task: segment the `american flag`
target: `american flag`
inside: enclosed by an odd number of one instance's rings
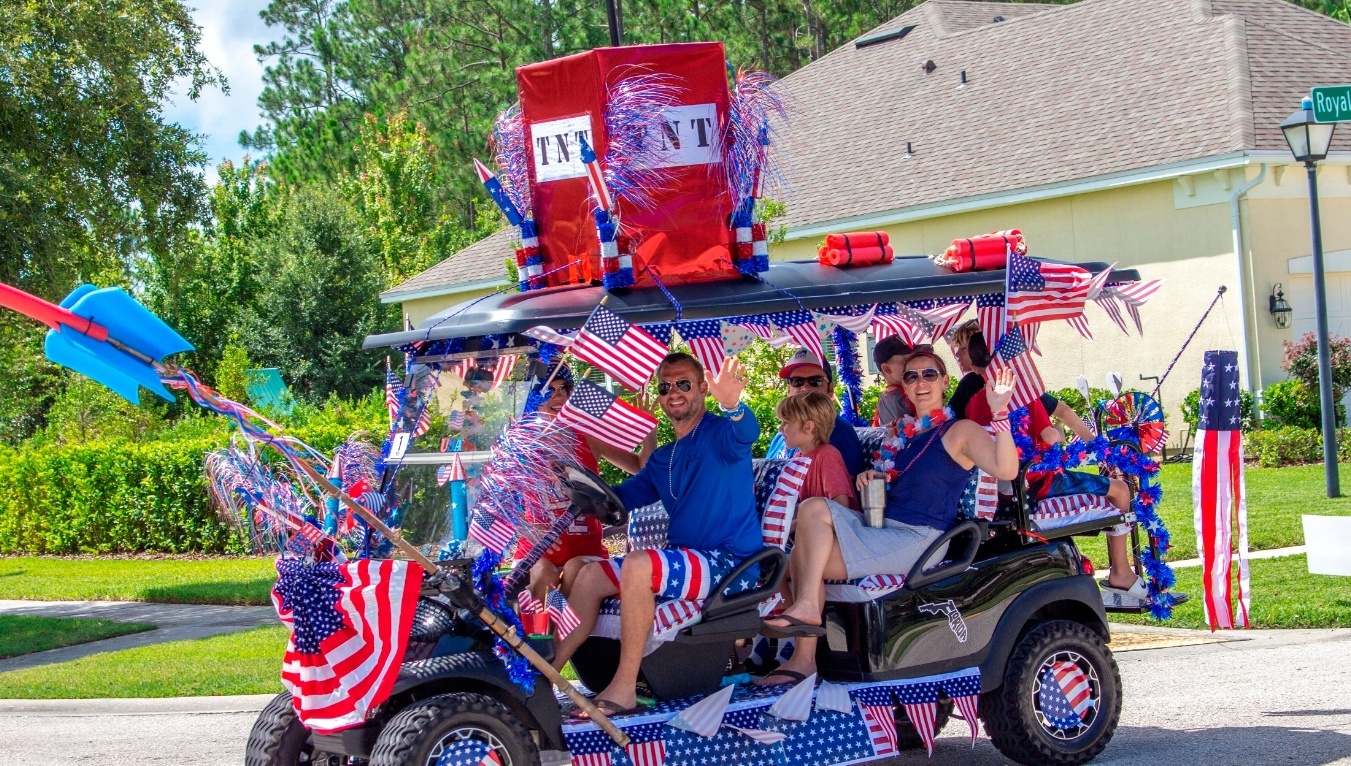
[[[1120,329],[1123,333],[1128,334],[1128,329],[1122,311],[1122,306],[1111,287],[1102,292],[1096,300],[1096,302]]]
[[[1084,717],[1094,705],[1092,687],[1087,677],[1076,663],[1065,661],[1054,662],[1041,673],[1038,697],[1042,714],[1053,727],[1062,730],[1076,729],[1083,724]]]
[[[677,328],[681,337],[688,343],[693,354],[710,374],[716,375],[720,370],[726,353],[723,337],[721,320],[694,320],[680,322]]]
[[[557,422],[625,451],[633,451],[651,431],[657,427],[657,421],[652,415],[633,406],[588,381],[580,380],[557,417]]]
[[[615,746],[613,741],[607,733],[598,728],[578,731],[568,731],[567,736],[567,743],[574,766],[611,766],[612,762],[611,752]]]
[[[539,325],[525,330],[522,334],[533,339],[543,342],[564,347],[570,346],[576,340],[576,332],[562,332],[543,325]]]
[[[481,515],[476,515],[470,525],[469,536],[496,554],[501,555],[510,545],[515,536],[515,527],[510,521],[496,516],[490,520],[486,519]]]
[[[519,610],[522,614],[538,614],[544,611],[543,603],[541,602],[527,589],[519,592],[517,596],[517,603]]]
[[[511,374],[515,367],[518,357],[514,355],[500,356],[495,363],[494,371],[489,391],[495,389],[510,378]]]
[[[899,752],[895,715],[894,701],[891,688],[886,686],[855,689],[850,695],[859,703],[861,717],[868,731],[875,755],[880,756],[894,755]]]
[[[928,299],[911,302],[910,306],[933,323],[932,340],[936,341],[940,338],[945,336],[950,329],[956,325],[971,303],[972,299],[968,296]]]
[[[897,687],[897,694],[911,724],[915,729],[930,756],[932,756],[934,745],[938,689],[936,684],[912,684]]]
[[[666,761],[666,751],[664,739],[664,721],[630,726],[624,730],[630,739],[626,752],[634,766],[663,766]]]
[[[582,134],[577,134],[580,145],[580,155],[585,166],[594,198],[599,208],[606,211],[613,211],[614,203],[603,174],[597,154]]]
[[[824,353],[820,335],[815,320],[810,311],[802,310],[773,313],[767,315],[772,324],[804,348],[815,355],[818,360],[824,360]]]
[[[978,325],[988,349],[993,349],[1001,338],[1005,327],[1004,308],[1004,295],[1000,293],[979,295],[976,300]]]
[[[997,345],[986,375],[991,381],[1003,368],[1011,368],[1015,375],[1014,391],[1010,404],[1015,408],[1026,406],[1046,391],[1044,385],[1019,328],[1015,325],[1009,327]]]
[[[298,717],[305,726],[323,735],[362,724],[368,711],[383,703],[391,691],[403,658],[424,572],[416,563],[400,560],[360,560],[342,564],[281,559],[277,563],[278,579],[271,596],[281,621],[292,630],[283,659],[281,681],[291,694]]]
[[[465,414],[463,410],[454,410],[448,415],[447,422],[447,427],[451,430],[458,430],[463,427],[465,420]]]
[[[852,307],[833,309],[826,309],[825,313],[837,324],[854,333],[864,333],[871,327],[873,318],[878,308],[878,304],[872,304],[863,312],[855,314]]]
[[[498,766],[502,764],[501,756],[486,743],[476,739],[468,738],[454,741],[445,745],[436,762],[436,766]]]
[[[743,326],[753,334],[762,339],[767,341],[773,339],[776,335],[768,317],[764,315],[752,315],[748,316],[737,317],[734,321]]]
[[[387,366],[385,393],[385,401],[391,425],[395,423],[398,418],[401,407],[401,400],[404,395],[404,387],[401,382]]]
[[[420,397],[417,403],[418,409],[418,416],[411,435],[414,439],[424,434],[429,430],[431,422],[431,394],[429,390]]]
[[[979,735],[979,723],[978,702],[981,691],[981,685],[979,673],[946,680],[941,682],[942,689],[954,703],[962,718],[967,722],[970,732],[973,747]]]
[[[1138,333],[1142,335],[1142,323],[1138,308],[1143,305],[1158,291],[1162,284],[1161,278],[1142,282],[1128,283],[1112,286],[1103,290],[1103,295],[1111,296],[1119,299],[1134,321]]]
[[[616,313],[598,305],[579,332],[577,339],[570,349],[575,356],[596,366],[621,382],[630,389],[639,390],[645,385],[668,352],[668,348],[643,329],[630,324]]]
[[[1090,287],[1091,275],[1087,270],[1075,265],[1041,262],[1010,252],[1008,257],[1006,299],[1007,312],[1021,325],[1053,320],[1066,319],[1082,314]]]
[[[576,613],[569,604],[565,596],[558,590],[550,589],[546,595],[545,604],[545,611],[554,625],[557,629],[559,640],[566,639],[568,635],[580,625],[580,620]]]
[[[1211,630],[1249,627],[1250,597],[1250,577],[1248,561],[1247,516],[1241,424],[1238,352],[1210,350],[1204,354],[1193,465],[1194,517],[1198,545],[1203,565],[1204,611]],[[1238,573],[1236,595],[1233,568],[1235,541],[1237,545]],[[1237,610],[1233,607],[1237,594]]]
[[[874,316],[872,326],[877,340],[894,335],[899,335],[907,344],[912,346],[926,341],[931,335],[934,329],[934,324],[920,313],[903,303],[879,304]]]

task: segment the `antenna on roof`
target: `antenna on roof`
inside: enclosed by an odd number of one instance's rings
[[[903,154],[903,159],[910,159],[913,155],[913,151],[912,142],[907,141],[906,146],[906,151],[904,155]]]
[[[964,88],[968,82],[968,78],[966,70],[962,69],[960,73],[960,81],[959,88]]]

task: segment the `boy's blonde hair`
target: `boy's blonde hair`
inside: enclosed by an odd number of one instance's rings
[[[960,325],[952,331],[949,337],[949,341],[954,347],[961,348],[967,348],[973,336],[981,332],[979,324],[977,320],[972,319]]]
[[[789,396],[780,401],[775,410],[777,418],[782,422],[811,422],[815,424],[815,433],[820,443],[827,443],[834,428],[836,417],[836,405],[832,398],[820,392],[809,391]]]

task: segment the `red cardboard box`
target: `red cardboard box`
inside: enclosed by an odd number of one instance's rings
[[[517,77],[523,120],[529,146],[534,205],[548,286],[600,281],[599,247],[585,167],[580,158],[578,134],[583,134],[602,160],[608,147],[604,118],[608,86],[628,76],[658,73],[674,75],[680,88],[680,105],[666,111],[665,148],[669,153],[668,182],[652,195],[653,206],[645,210],[620,200],[617,205],[623,233],[637,240],[634,268],[637,285],[654,285],[649,268],[666,284],[738,277],[729,252],[731,201],[726,191],[721,164],[720,139],[728,117],[729,91],[722,43],[683,43],[599,49],[517,69]]]

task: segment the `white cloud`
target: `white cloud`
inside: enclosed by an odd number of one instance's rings
[[[188,98],[185,87],[180,87],[165,106],[165,117],[202,136],[202,144],[211,161],[204,174],[208,183],[214,183],[217,176],[215,166],[225,159],[239,160],[245,151],[237,142],[241,130],[254,131],[262,120],[256,103],[262,88],[263,67],[254,55],[253,45],[267,43],[275,35],[279,38],[282,30],[269,28],[257,14],[268,5],[268,0],[199,0],[203,5],[192,10],[193,18],[201,28],[201,49],[211,63],[225,74],[229,85],[228,96],[218,88],[205,89],[195,101]]]

